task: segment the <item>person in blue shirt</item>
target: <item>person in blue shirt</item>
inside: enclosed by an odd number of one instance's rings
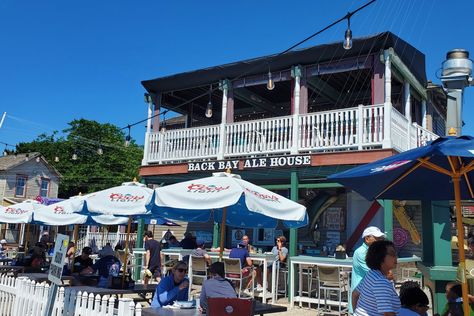
[[[173,304],[176,301],[188,301],[188,293],[189,281],[186,277],[187,270],[187,264],[183,261],[178,261],[172,270],[171,274],[167,276],[162,278],[156,289],[154,296],[152,300],[151,307],[160,307]]]
[[[351,300],[351,294],[367,273],[370,270],[366,262],[366,257],[369,246],[374,242],[378,240],[383,240],[385,237],[385,235],[378,227],[372,226],[366,228],[363,232],[362,236],[363,242],[361,246],[354,251],[353,258],[353,262],[350,292],[349,297],[349,311],[352,315],[354,309]]]
[[[84,269],[80,272],[80,275],[85,275],[92,274],[97,272],[100,278],[99,277],[98,287],[108,287],[108,278],[113,265],[115,270],[117,275],[113,276],[117,276],[120,270],[121,263],[119,259],[114,256],[114,251],[111,246],[106,245],[101,251],[101,259],[91,266]]]
[[[240,260],[242,272],[242,278],[246,278],[250,273],[254,273],[254,277],[256,276],[256,272],[252,270],[252,261],[249,257],[249,253],[247,249],[247,244],[241,242],[234,248],[232,248],[229,254],[229,258],[237,258]],[[249,288],[252,282],[252,278],[249,278],[248,281],[247,286],[246,284],[245,289]],[[239,275],[228,274],[228,277],[239,277]]]

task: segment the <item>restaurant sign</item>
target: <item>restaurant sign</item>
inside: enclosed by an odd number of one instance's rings
[[[240,160],[211,161],[209,161],[188,163],[188,172],[205,171],[224,171],[228,169],[233,170],[241,170],[257,168],[275,168],[311,165],[311,155],[303,155],[299,156],[266,157],[262,158],[251,158]]]

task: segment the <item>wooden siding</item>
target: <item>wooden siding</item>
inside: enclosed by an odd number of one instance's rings
[[[40,193],[41,179],[44,178],[50,179],[50,185],[48,195],[51,198],[56,198],[58,194],[58,186],[59,178],[53,173],[51,171],[43,161],[38,162],[34,159],[28,160],[28,162],[2,172],[3,179],[1,180],[0,189],[3,188],[0,192],[2,198],[10,198],[15,197],[15,190],[17,175],[23,175],[28,177],[25,190],[26,194],[25,198],[30,199],[36,198]]]

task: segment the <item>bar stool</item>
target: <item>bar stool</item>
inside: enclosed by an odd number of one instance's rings
[[[314,292],[315,297],[319,297],[319,291],[317,273],[317,266],[311,265],[302,265],[304,264],[300,265],[301,272],[300,270],[303,282],[305,277],[306,277],[306,282],[307,288],[306,292],[303,288],[303,284],[300,284],[299,287],[300,287],[299,294],[301,297],[303,293],[309,297],[311,297]],[[302,307],[302,302],[300,301],[298,306]],[[311,308],[311,303],[308,302],[308,307]],[[313,289],[313,285],[316,281],[316,285]]]

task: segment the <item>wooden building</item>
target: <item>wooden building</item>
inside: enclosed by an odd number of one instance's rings
[[[381,206],[365,200],[354,192],[325,180],[328,175],[357,165],[366,163],[419,146],[445,133],[446,99],[442,89],[427,80],[425,72],[425,56],[404,40],[389,32],[366,37],[354,39],[352,49],[346,51],[340,42],[299,49],[281,55],[277,54],[172,75],[142,82],[150,97],[147,97],[149,118],[145,138],[145,149],[140,175],[148,185],[164,185],[207,176],[214,172],[230,169],[244,179],[268,188],[306,205],[310,218],[308,227],[295,231],[281,231],[292,240],[294,254],[297,237],[299,249],[307,253],[332,252],[337,244],[350,242],[352,250],[360,240],[360,223],[376,225],[385,229],[391,237],[395,226],[391,200]],[[278,230],[246,230],[255,245],[263,248],[272,246]],[[212,232],[213,223],[190,223],[182,228],[204,236]],[[241,233],[237,227],[228,230],[226,243],[229,247]],[[275,86],[268,83],[270,76]],[[174,111],[179,116],[171,118]],[[416,218],[415,225],[421,225]]]
[[[36,199],[37,197],[46,198],[57,198],[59,182],[61,176],[57,170],[38,152],[15,154],[0,156],[0,197],[2,206],[7,206],[18,203],[28,199]],[[19,242],[19,234],[22,226],[18,224],[2,224],[0,235],[10,242]],[[39,234],[39,232],[31,231],[32,235]]]

